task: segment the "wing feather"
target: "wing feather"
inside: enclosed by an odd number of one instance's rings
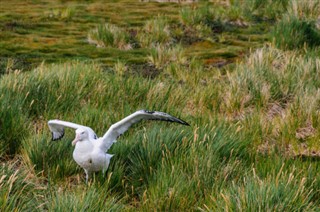
[[[112,125],[102,138],[103,142],[103,149],[108,150],[120,135],[121,135],[125,132],[134,124],[142,120],[154,120],[171,122],[175,122],[184,125],[190,126],[188,123],[182,120],[163,112],[155,111],[139,110],[116,123]]]
[[[93,139],[96,139],[97,137],[93,130],[89,127],[77,124],[70,122],[60,120],[54,119],[56,120],[49,120],[48,123],[49,128],[52,133],[52,139],[53,141],[61,139],[64,135],[65,133],[64,128],[67,127],[75,129],[83,128],[88,130],[89,134],[89,137]]]

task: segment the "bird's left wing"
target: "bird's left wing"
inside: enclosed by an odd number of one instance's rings
[[[142,120],[157,120],[161,121],[174,122],[185,125],[189,125],[188,123],[182,120],[163,112],[154,111],[140,110],[139,110],[116,123],[112,125],[102,138],[103,142],[103,149],[108,150],[113,143],[116,142],[116,139],[125,132],[134,124]]]
[[[64,135],[64,128],[67,127],[75,129],[83,128],[88,130],[89,132],[89,137],[94,139],[98,138],[97,137],[93,130],[89,127],[77,124],[70,122],[60,120],[54,119],[56,120],[49,120],[48,123],[49,128],[52,133],[52,139],[53,141],[61,139]]]

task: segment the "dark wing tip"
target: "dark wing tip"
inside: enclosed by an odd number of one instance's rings
[[[149,120],[157,120],[171,122],[175,122],[183,125],[190,126],[190,124],[180,119],[163,112],[157,111],[151,111],[143,109],[144,110],[140,110],[140,111],[151,115],[154,114],[154,115],[159,114],[166,117],[167,118],[152,118]]]
[[[180,119],[176,118],[177,120],[175,121],[183,125],[190,126],[190,124]]]
[[[60,136],[56,137],[55,136],[53,131],[52,134],[52,141],[56,141],[61,139],[64,135],[65,134],[64,129],[63,129]]]
[[[180,123],[187,126],[190,126],[190,124],[186,122],[181,120],[183,123]]]

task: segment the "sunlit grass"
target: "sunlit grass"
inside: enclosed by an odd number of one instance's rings
[[[186,63],[187,59],[187,57],[185,56],[183,48],[179,45],[170,47],[167,47],[162,45],[158,45],[152,48],[151,47],[151,52],[147,59],[150,63],[154,65],[155,67],[160,69],[165,67],[172,62],[174,62],[178,64],[182,64]]]
[[[296,17],[300,19],[314,20],[318,18],[319,18],[320,12],[320,2],[319,0],[309,1],[305,1],[291,0],[293,1],[289,1],[288,8],[288,14],[289,14]]]
[[[145,48],[148,47],[153,47],[158,45],[162,45],[167,46],[171,43],[173,42],[172,35],[171,37],[170,27],[168,21],[168,19],[164,17],[158,16],[157,18],[150,20],[147,21],[141,31],[138,33],[137,38],[141,47]]]
[[[247,1],[244,5],[242,5],[246,11],[248,16],[252,18],[259,19],[265,19],[269,20],[274,21],[278,18],[285,12],[290,1],[288,0],[269,0],[265,1],[259,0],[255,0],[251,1]]]
[[[113,68],[116,74],[121,75],[119,76],[123,76],[128,70],[128,68],[125,63],[119,60],[118,60],[116,64],[115,64]]]
[[[65,7],[67,8],[59,9],[53,9],[47,14],[49,19],[56,19],[65,21],[69,21],[74,17],[76,12],[75,8],[69,7]]]
[[[50,200],[46,206],[49,211],[62,211],[66,210],[71,211],[112,211],[117,210],[115,211],[123,210],[123,204],[119,203],[116,197],[111,197],[107,186],[102,186],[98,188],[92,186],[85,188],[76,188],[71,192],[68,190],[52,191],[48,197]]]
[[[301,210],[316,211],[318,208],[313,205],[312,198],[312,190],[306,189],[306,183],[307,179],[304,177],[297,177],[301,174],[295,171],[288,173],[281,169],[274,177],[271,173],[265,178],[260,178],[256,174],[253,168],[253,176],[247,176],[240,180],[240,182],[232,182],[226,191],[222,190],[218,195],[214,194],[208,198],[207,203],[203,206],[204,211],[220,210],[243,211],[261,211],[259,210],[276,211],[280,210],[284,211]]]
[[[5,164],[1,164],[0,169],[0,207],[1,211],[21,211],[34,210],[41,205],[39,200],[43,200],[42,194],[44,189],[41,185],[37,185],[37,181],[34,179],[35,177],[22,167],[19,160],[15,162],[9,162]]]
[[[128,50],[132,48],[130,41],[129,36],[126,31],[114,25],[107,23],[103,24],[101,24],[97,26],[98,27],[92,30],[88,33],[88,41],[90,44],[94,44],[98,47],[109,47],[118,48],[124,50]]]
[[[320,30],[317,29],[315,21],[301,20],[294,16],[287,16],[282,19],[275,27],[273,31],[273,35],[275,43],[278,48],[289,49],[293,49],[302,48],[303,46],[310,47],[315,47],[320,45]]]

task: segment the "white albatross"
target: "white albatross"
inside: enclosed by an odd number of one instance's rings
[[[158,120],[163,121],[174,122],[185,125],[189,125],[188,123],[182,120],[163,112],[142,110],[139,110],[116,123],[112,125],[104,135],[103,137],[98,138],[94,131],[90,127],[84,126],[69,122],[65,121],[57,120],[49,120],[48,123],[49,128],[52,133],[52,140],[57,140],[61,139],[64,135],[64,127],[69,127],[75,129],[76,136],[72,143],[75,148],[73,152],[73,157],[77,164],[83,168],[86,174],[86,184],[90,175],[94,172],[101,171],[101,170],[105,173],[109,165],[110,159],[114,156],[106,153],[109,148],[116,142],[116,139],[130,128],[130,126],[144,119],[147,120]]]

